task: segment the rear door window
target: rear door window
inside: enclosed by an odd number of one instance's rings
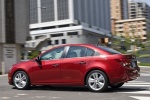
[[[110,48],[103,46],[96,46],[99,48],[111,54],[122,54],[120,52]]]
[[[93,56],[95,52],[94,50],[87,48],[85,56]]]

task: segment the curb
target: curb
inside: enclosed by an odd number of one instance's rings
[[[138,66],[141,67],[150,68],[150,66]]]
[[[0,77],[4,77],[9,75],[5,74],[4,75],[0,75]]]

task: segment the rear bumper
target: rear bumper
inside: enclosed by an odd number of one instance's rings
[[[115,77],[111,78],[113,81],[110,82],[110,84],[115,84],[119,83],[126,82],[130,81],[135,80],[140,77],[140,69],[141,68],[137,67],[133,69],[128,67],[129,68],[125,68],[124,66],[123,70],[121,67],[122,70],[118,70],[120,71],[120,74],[116,75],[115,73]]]
[[[140,68],[138,67],[134,68],[136,69],[130,70],[126,70],[127,77],[127,81],[129,81],[137,79],[139,76],[140,78]]]

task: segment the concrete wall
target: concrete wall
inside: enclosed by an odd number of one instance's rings
[[[29,36],[29,3],[30,5],[29,0],[15,0],[15,26],[16,30],[15,33],[16,39],[16,43],[23,44],[25,43],[27,36]]]
[[[21,50],[20,45],[16,44],[0,44],[0,72],[3,72],[3,74],[8,72],[12,65],[20,61]]]
[[[7,0],[0,0],[0,73],[3,72],[3,74],[8,72],[8,71],[12,65],[20,61],[21,49],[21,45],[25,43],[26,39],[29,34],[29,0],[14,0],[14,5],[15,9],[14,13],[15,19],[15,34],[14,32],[15,39],[15,43],[11,44],[6,43],[6,39],[5,20],[5,1]],[[12,32],[8,33],[11,34],[11,33]],[[8,36],[7,38],[9,38]]]
[[[101,28],[106,30],[111,31],[111,22],[110,18],[111,20],[110,11],[110,0],[73,0],[74,11],[71,13],[74,13],[74,19],[79,21],[82,22],[86,23],[92,26],[97,26],[95,27]]]
[[[4,43],[5,41],[5,18],[4,9],[5,11],[4,6],[4,0],[0,0],[0,43]]]

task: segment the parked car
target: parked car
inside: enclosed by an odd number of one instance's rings
[[[33,85],[55,85],[76,86],[87,86],[91,91],[98,92],[106,91],[108,87],[109,86],[113,88],[118,88],[120,87],[126,82],[134,80],[138,78],[140,69],[137,64],[137,60],[135,56],[133,55],[123,54],[119,52],[107,47],[87,44],[66,44],[68,45],[63,45],[57,46],[41,54],[37,57],[31,60],[23,62],[18,63],[12,66],[9,71],[8,76],[8,80],[10,85],[14,85],[16,88],[21,90],[26,89]]]

